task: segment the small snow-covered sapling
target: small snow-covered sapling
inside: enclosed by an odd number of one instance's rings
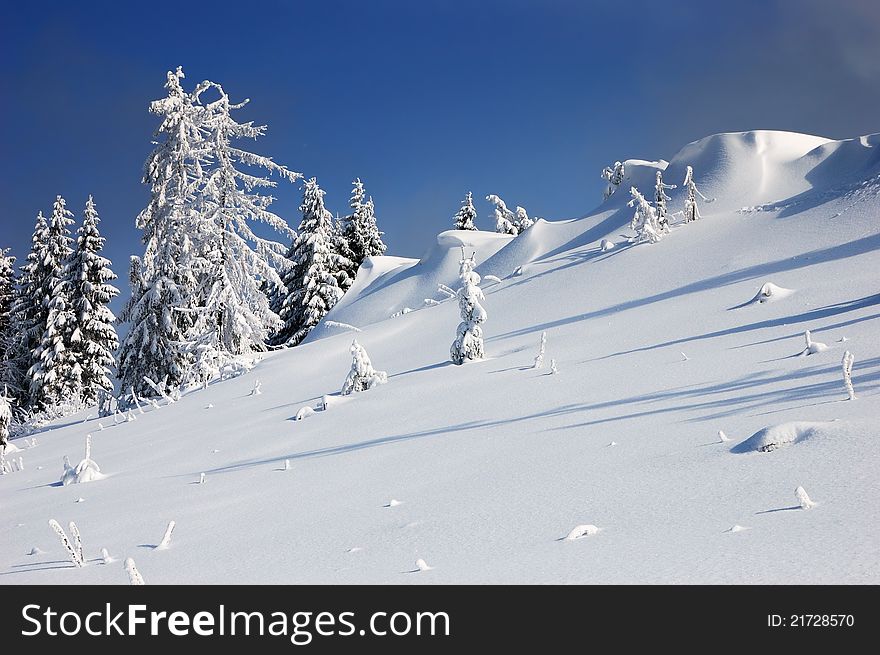
[[[80,562],[85,563],[84,557],[82,541],[80,533],[74,521],[69,522],[69,528],[72,538],[75,551]]]
[[[106,548],[102,548],[101,553],[103,564],[108,564],[112,563],[113,560],[109,553],[109,552]]]
[[[258,380],[256,380],[253,388],[251,391],[250,395],[253,396],[257,395],[261,395],[261,382]]]
[[[538,355],[535,357],[533,367],[535,369],[543,368],[543,364],[546,346],[546,331],[542,331],[540,342],[539,351]]]
[[[812,501],[806,491],[802,486],[798,486],[795,491],[796,498],[798,501],[801,508],[805,510],[808,510],[815,507],[816,503]]]
[[[806,356],[818,353],[828,349],[827,345],[823,343],[813,341],[809,330],[806,330],[804,334],[805,342],[805,349],[802,351],[801,356]]]
[[[551,359],[550,369],[549,374],[554,374],[558,373],[558,369],[557,367],[556,360],[555,359]]]
[[[159,550],[164,550],[169,548],[171,541],[173,531],[175,527],[175,521],[171,520],[168,524],[166,530],[160,543],[155,548]]]
[[[423,572],[427,571],[432,570],[433,567],[429,566],[424,559],[420,558],[416,562],[416,566],[418,571]]]
[[[198,484],[204,484],[206,480],[206,476],[204,472],[200,473],[200,476]]]
[[[127,558],[124,563],[125,569],[129,576],[130,585],[137,586],[145,585],[145,583],[135,564],[134,560],[131,558]]]
[[[284,470],[286,471],[290,470],[290,461],[289,459],[285,459],[284,464]]]
[[[77,568],[81,568],[84,564],[76,549],[59,523],[55,519],[50,519],[48,523],[59,538],[62,544],[65,549],[70,560]]]
[[[726,434],[723,430],[719,430],[718,433],[719,441],[722,443],[731,441],[731,440]]]
[[[354,340],[350,348],[352,359],[351,368],[345,380],[341,391],[341,395],[349,395],[354,392],[360,392],[371,389],[376,386],[387,383],[387,372],[375,370],[364,347]],[[300,412],[305,410],[310,408],[302,408]],[[297,417],[299,421],[299,412]]]
[[[852,370],[854,362],[854,357],[850,351],[845,351],[842,361],[842,367],[845,390],[847,391],[849,401],[856,398],[852,381]]]

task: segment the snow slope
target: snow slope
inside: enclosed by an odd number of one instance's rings
[[[444,232],[420,262],[383,257],[361,270],[353,289],[328,318],[356,326],[375,367],[388,372],[389,383],[352,397],[330,396],[328,409],[294,422],[297,412],[338,391],[350,366],[351,332],[326,327],[296,349],[271,354],[247,375],[211,386],[123,424],[76,417],[39,434],[33,449],[19,441],[25,469],[0,477],[0,581],[7,583],[128,583],[122,561],[131,556],[147,583],[383,583],[880,582],[880,451],[875,444],[880,425],[880,294],[877,290],[880,196],[878,136],[838,142],[788,133],[719,134],[688,145],[668,162],[628,162],[626,187],[582,219],[539,223],[516,239],[483,233]],[[703,220],[680,226],[656,245],[626,245],[629,183],[648,192],[659,167],[668,183],[680,184],[686,164],[694,165],[697,185],[716,202],[702,205]],[[459,317],[454,300],[390,318],[454,282],[462,239],[478,251],[479,272],[503,279],[485,286],[487,360],[458,367],[447,362]],[[79,461],[86,433],[92,433],[92,456],[107,478],[85,484],[58,486],[64,453]],[[89,563],[76,570],[47,523],[78,523]],[[856,401],[845,401],[840,362],[845,349],[854,353]],[[762,452],[747,440],[767,426],[782,426],[763,435],[787,435],[785,446]],[[745,305],[767,281],[794,292],[773,302]],[[801,358],[805,329],[830,348]],[[542,331],[548,332],[545,369],[531,369]],[[177,522],[170,548],[156,549],[170,520]],[[794,496],[801,485],[817,505],[805,512]],[[430,570],[414,572],[417,558],[430,563]],[[681,210],[681,195],[673,195],[670,211]],[[117,561],[100,564],[101,547]],[[603,237],[619,247],[600,252]],[[249,395],[258,379],[263,393]],[[549,375],[551,357],[560,371]]]

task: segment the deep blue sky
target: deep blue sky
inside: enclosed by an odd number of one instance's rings
[[[183,65],[188,88],[207,77],[223,84],[233,98],[252,98],[244,116],[269,126],[269,133],[253,149],[320,181],[331,211],[346,212],[351,180],[360,175],[374,199],[391,255],[420,256],[434,234],[447,228],[466,190],[474,191],[481,227],[492,229],[485,194],[494,193],[551,220],[586,214],[601,197],[600,169],[606,164],[626,157],[669,158],[685,143],[715,132],[763,128],[796,130],[840,138],[880,131],[880,3],[865,1],[743,0],[732,2],[448,1],[433,0],[188,2],[3,2],[0,28],[0,246],[10,246],[23,258],[37,210],[50,211],[55,194],[62,193],[78,217],[88,193],[94,194],[117,273],[125,278],[128,254],[141,252],[133,220],[148,196],[139,178],[157,119],[146,112],[149,101],[162,96],[166,70]],[[299,185],[279,188],[276,210],[296,227]]]

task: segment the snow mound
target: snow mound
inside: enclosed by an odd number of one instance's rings
[[[428,571],[433,569],[433,567],[429,566],[424,559],[419,558],[416,562],[417,571],[422,572]]]
[[[748,530],[750,528],[736,524],[730,528],[724,531],[726,533],[736,533]]]
[[[563,540],[570,541],[580,539],[589,536],[593,536],[599,533],[600,529],[596,526],[591,524],[582,524],[584,525],[579,525],[573,528]]]
[[[4,455],[7,455],[13,453],[21,452],[21,449],[17,446],[10,440],[6,445],[4,451]]]
[[[778,301],[789,296],[794,293],[794,290],[778,286],[772,282],[768,282],[763,285],[755,296],[751,300],[738,307],[742,307]]]
[[[790,422],[777,425],[765,427],[734,447],[731,452],[735,453],[758,452],[770,452],[786,445],[798,443],[814,436],[816,432],[823,429],[828,423],[810,422]]]
[[[303,420],[315,414],[315,412],[313,408],[309,406],[304,406],[298,410],[295,416],[294,420],[299,421]]]

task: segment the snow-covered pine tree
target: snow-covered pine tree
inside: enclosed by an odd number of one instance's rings
[[[669,185],[664,183],[662,177],[662,172],[658,169],[656,173],[655,194],[655,208],[658,226],[665,232],[669,232],[667,201],[672,199],[665,193],[666,189],[674,189],[677,185]]]
[[[59,195],[56,199],[48,228],[43,265],[46,272],[41,295],[47,312],[46,325],[33,356],[34,362],[29,371],[31,403],[37,408],[44,409],[62,402],[78,402],[81,383],[81,370],[72,350],[74,337],[75,321],[70,295],[70,281],[66,277],[66,265],[72,253],[70,227],[74,222],[72,213],[67,209],[65,199]]]
[[[204,167],[211,159],[202,126],[206,109],[196,105],[182,87],[183,72],[179,67],[176,72],[168,72],[166,81],[167,97],[151,102],[150,111],[163,119],[156,133],[157,145],[146,162],[143,182],[152,188],[148,205],[139,214],[136,224],[142,230],[145,249],[143,258],[133,258],[130,273],[132,295],[119,318],[130,327],[118,354],[118,375],[123,391],[133,389],[140,397],[153,397],[157,392],[144,378],[175,389],[191,375],[193,354],[186,339],[194,324],[198,276],[206,267],[192,241],[200,234],[198,204],[205,177]]]
[[[457,329],[457,336],[451,347],[450,353],[453,363],[460,365],[470,360],[479,360],[483,358],[484,352],[482,325],[488,316],[479,302],[485,298],[479,285],[481,278],[474,270],[476,265],[475,252],[467,258],[462,251],[462,258],[460,262],[460,273],[461,287],[457,293],[459,303],[461,322]]]
[[[690,222],[695,220],[701,218],[697,202],[698,194],[706,203],[711,201],[698,190],[693,180],[693,170],[691,166],[686,166],[686,176],[682,186],[686,189],[685,210],[684,209],[685,218],[685,222]]]
[[[606,200],[614,194],[624,179],[625,175],[625,166],[621,161],[616,161],[613,166],[604,168],[601,175],[608,183],[603,195],[603,199]]]
[[[273,340],[278,344],[293,346],[299,344],[343,295],[333,271],[339,269],[340,255],[333,250],[333,216],[324,206],[324,192],[318,184],[315,177],[304,182],[303,190],[304,194],[301,206],[302,220],[288,256],[293,263],[283,281],[287,292],[280,315],[284,325]]]
[[[11,255],[9,249],[1,249],[0,254],[0,362],[6,362],[8,357],[7,353],[14,340],[13,327],[13,306],[16,295],[15,257]]]
[[[354,392],[361,392],[387,382],[387,373],[383,371],[376,371],[373,367],[370,359],[365,349],[355,340],[351,344],[352,363],[350,371],[341,390],[341,395],[349,395]]]
[[[496,232],[516,236],[520,233],[517,227],[517,220],[515,214],[507,207],[505,202],[498,196],[494,194],[486,195],[486,200],[490,202],[495,206],[494,213],[496,228]]]
[[[453,221],[454,229],[459,230],[477,230],[475,223],[477,213],[473,205],[472,194],[469,190],[464,200],[461,203],[461,207],[455,215]]]
[[[636,232],[636,236],[633,240],[637,243],[644,242],[656,243],[662,238],[663,232],[658,223],[656,214],[654,209],[639,191],[635,187],[631,187],[631,194],[632,198],[627,204],[631,207],[635,207],[635,212],[631,221],[631,228]]]
[[[534,220],[529,217],[525,209],[521,206],[517,206],[515,214],[515,226],[520,234],[534,225]]]
[[[77,232],[76,246],[67,265],[65,276],[70,301],[73,311],[74,327],[72,337],[72,347],[77,362],[81,370],[81,394],[83,402],[88,405],[97,401],[99,391],[112,392],[113,386],[110,377],[110,370],[115,364],[114,354],[120,344],[114,326],[115,317],[107,305],[120,292],[109,283],[117,277],[110,267],[112,263],[100,254],[105,241],[99,230],[100,219],[92,197],[90,195],[84,209],[82,224]]]
[[[19,285],[13,302],[9,338],[5,346],[5,357],[0,363],[0,383],[9,388],[19,400],[19,407],[30,407],[30,387],[28,371],[34,362],[33,355],[45,330],[48,312],[42,295],[49,269],[44,267],[48,234],[48,224],[40,211],[36,219],[31,248],[25,263],[20,269]]]
[[[267,126],[255,126],[252,122],[240,123],[231,114],[249,102],[232,103],[221,85],[206,81],[199,85],[193,95],[194,102],[201,105],[203,93],[214,90],[220,97],[204,105],[205,110],[200,126],[207,139],[211,162],[200,197],[200,225],[197,248],[206,268],[201,278],[193,341],[201,346],[216,350],[220,361],[228,355],[237,356],[264,349],[270,334],[279,327],[279,318],[271,309],[267,297],[259,288],[263,279],[276,288],[283,284],[275,269],[286,267],[285,246],[275,241],[263,238],[253,231],[251,224],[263,223],[289,239],[295,238],[295,233],[284,220],[269,209],[274,199],[264,191],[278,186],[275,180],[243,171],[244,167],[264,170],[292,183],[302,176],[276,163],[270,158],[241,149],[234,144],[243,139],[257,139],[265,134]]]
[[[347,265],[349,281],[346,285],[343,281],[343,291],[347,289],[353,281],[360,266],[367,257],[382,255],[386,250],[386,246],[382,240],[383,233],[378,229],[372,197],[367,198],[362,181],[358,178],[354,180],[350,202],[351,214],[345,217],[342,222],[342,240],[343,247],[339,253],[351,263]]]

